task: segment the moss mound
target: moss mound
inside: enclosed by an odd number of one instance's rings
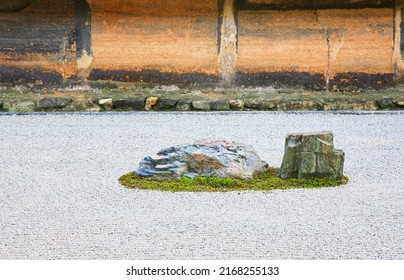
[[[133,172],[126,174],[119,178],[119,182],[124,186],[128,188],[176,192],[218,192],[241,191],[260,191],[281,190],[299,188],[316,188],[333,187],[346,184],[349,179],[345,176],[340,180],[336,180],[324,178],[320,179],[282,179],[277,176],[279,169],[275,168],[270,168],[267,172],[259,175],[250,180],[240,180],[227,178],[205,177],[196,177],[193,179],[183,177],[177,180],[165,181],[159,181],[139,176]]]

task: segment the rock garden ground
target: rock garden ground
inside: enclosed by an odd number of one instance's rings
[[[404,113],[397,111],[382,112],[345,113],[331,112],[220,112],[216,113],[194,112],[146,112],[95,114],[0,114],[0,221],[0,259],[404,259],[404,220],[403,141]],[[261,157],[271,166],[281,166],[285,135],[292,132],[333,130],[335,146],[346,152],[345,173],[351,178],[347,185],[332,188],[287,190],[263,192],[259,191],[212,193],[161,192],[127,189],[119,184],[118,177],[135,169],[143,157],[156,152],[163,147],[191,143],[197,139],[213,137],[233,140],[252,145]]]

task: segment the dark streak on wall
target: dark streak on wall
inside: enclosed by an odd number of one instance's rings
[[[384,0],[376,1],[372,0],[366,1],[367,0],[361,1],[327,1],[315,0],[295,1],[293,0],[274,3],[252,3],[247,0],[236,0],[238,3],[239,10],[259,11],[260,10],[293,10],[298,9],[302,10],[323,9],[352,9],[375,8],[394,8],[394,0]]]
[[[269,86],[280,87],[285,86],[302,87],[306,89],[319,90],[326,89],[326,86],[324,76],[320,74],[312,74],[301,72],[278,72],[270,73],[266,72],[254,73],[242,73],[238,72],[236,80],[237,85],[252,86]],[[394,85],[394,74],[377,74],[355,73],[338,73],[330,82],[330,87],[336,89],[344,89],[348,90],[364,88],[379,89],[385,88]]]
[[[4,66],[0,65],[0,81],[2,82],[19,83],[17,82],[30,83],[35,83],[36,81],[40,81],[48,85],[56,84],[60,84],[63,82],[63,78],[61,74],[57,72],[53,71],[48,71],[40,69],[23,69],[14,67]]]
[[[236,76],[236,84],[246,86],[272,86],[276,87],[287,86],[299,87],[302,86],[309,89],[323,89],[325,86],[324,76],[321,74],[313,74],[301,72],[272,72],[246,73],[238,72]]]
[[[234,16],[235,24],[237,29],[236,38],[236,51],[238,54],[238,50],[239,34],[239,15],[238,10],[239,12],[239,5],[238,0],[234,0]]]
[[[223,20],[224,2],[224,0],[218,0],[217,3],[218,16],[217,23],[217,40],[218,54],[220,53],[221,45],[221,36],[222,36],[221,32]]]
[[[395,85],[394,84],[394,74],[375,74],[357,73],[353,73],[350,72],[346,73],[338,73],[330,82],[330,87],[335,86],[340,89],[365,88],[380,89]]]
[[[33,14],[31,15],[11,14],[2,16],[0,13],[1,26],[0,24],[0,52],[6,53],[25,54],[35,53],[42,54],[55,54],[59,53],[60,47],[64,37],[71,43],[71,39],[73,32],[73,27],[70,20],[53,15],[46,16]]]
[[[403,15],[404,17],[403,8],[402,6],[400,11],[401,15],[400,32],[400,47],[401,59],[404,59],[404,20]],[[394,29],[395,30],[396,30],[395,26]]]
[[[91,9],[89,5],[86,0],[75,0],[75,8],[76,30],[75,32],[76,36],[76,52],[77,58],[81,58],[85,51],[87,55],[92,55],[91,36]]]
[[[141,82],[150,83],[173,84],[185,85],[200,84],[215,84],[219,83],[219,77],[214,75],[209,75],[201,73],[185,73],[181,74],[160,72],[156,70],[146,70],[133,72],[129,71],[113,70],[107,70],[93,69],[90,75],[89,80],[112,80],[124,82]]]

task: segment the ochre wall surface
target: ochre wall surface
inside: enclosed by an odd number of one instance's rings
[[[26,80],[63,80],[82,75],[91,79],[107,79],[169,83],[178,81],[197,82],[220,82],[220,79],[241,84],[252,85],[290,84],[294,85],[312,83],[321,88],[327,88],[335,84],[361,80],[360,86],[387,85],[402,74],[395,66],[402,65],[401,35],[401,1],[347,0],[343,1],[245,0],[203,0],[199,1],[183,0],[89,0],[90,14],[82,16],[77,9],[84,0],[16,0],[13,7],[0,6],[0,82]],[[86,49],[84,62],[82,56],[83,50],[76,50],[76,37],[81,33]],[[87,32],[82,32],[76,28],[86,28]]]
[[[38,0],[20,12],[16,13],[0,13],[0,81],[27,81],[31,82],[36,80],[53,81],[53,80],[60,81],[77,74],[77,70],[74,41],[74,25],[75,27],[73,1],[64,1]],[[39,72],[44,71],[43,75]]]
[[[373,73],[392,73],[393,69],[392,64],[393,47],[394,25],[394,16],[393,9],[361,9],[357,10],[323,10],[318,12],[318,19],[321,24],[330,30],[330,74],[331,76],[348,71],[372,74]]]
[[[151,1],[142,0],[122,1],[92,1],[91,5],[92,13],[92,43],[94,59],[92,69],[132,71],[152,70],[175,73],[191,73],[218,74],[217,55],[217,1],[205,0],[197,1],[185,0],[159,1],[155,0]]]
[[[315,11],[311,10],[267,11],[239,11],[239,49],[238,70],[244,73],[267,72],[307,72],[311,74],[323,74],[331,79],[340,73],[349,72],[369,74],[393,74],[392,60],[393,50],[392,44],[393,40],[393,9],[357,9],[353,10],[341,9],[335,10],[321,10]]]
[[[239,39],[238,48],[239,54],[238,67],[239,71],[250,73],[265,71],[266,72],[296,72],[325,73],[327,65],[327,44],[324,31],[316,21],[313,11],[302,11],[243,11],[239,12]]]

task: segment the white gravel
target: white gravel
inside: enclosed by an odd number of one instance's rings
[[[323,113],[291,113],[249,112],[243,113],[183,113],[55,114],[0,115],[0,259],[404,259],[404,139],[404,112],[347,114]],[[240,141],[254,146],[263,159],[273,166],[280,166],[284,147],[284,136],[290,132],[311,132],[329,130],[334,131],[336,148],[346,151],[345,173],[352,179],[347,186],[335,188],[263,192],[223,193],[169,193],[129,190],[120,186],[117,180],[120,175],[136,169],[139,161],[145,156],[172,145],[190,143],[197,139],[212,137]]]

